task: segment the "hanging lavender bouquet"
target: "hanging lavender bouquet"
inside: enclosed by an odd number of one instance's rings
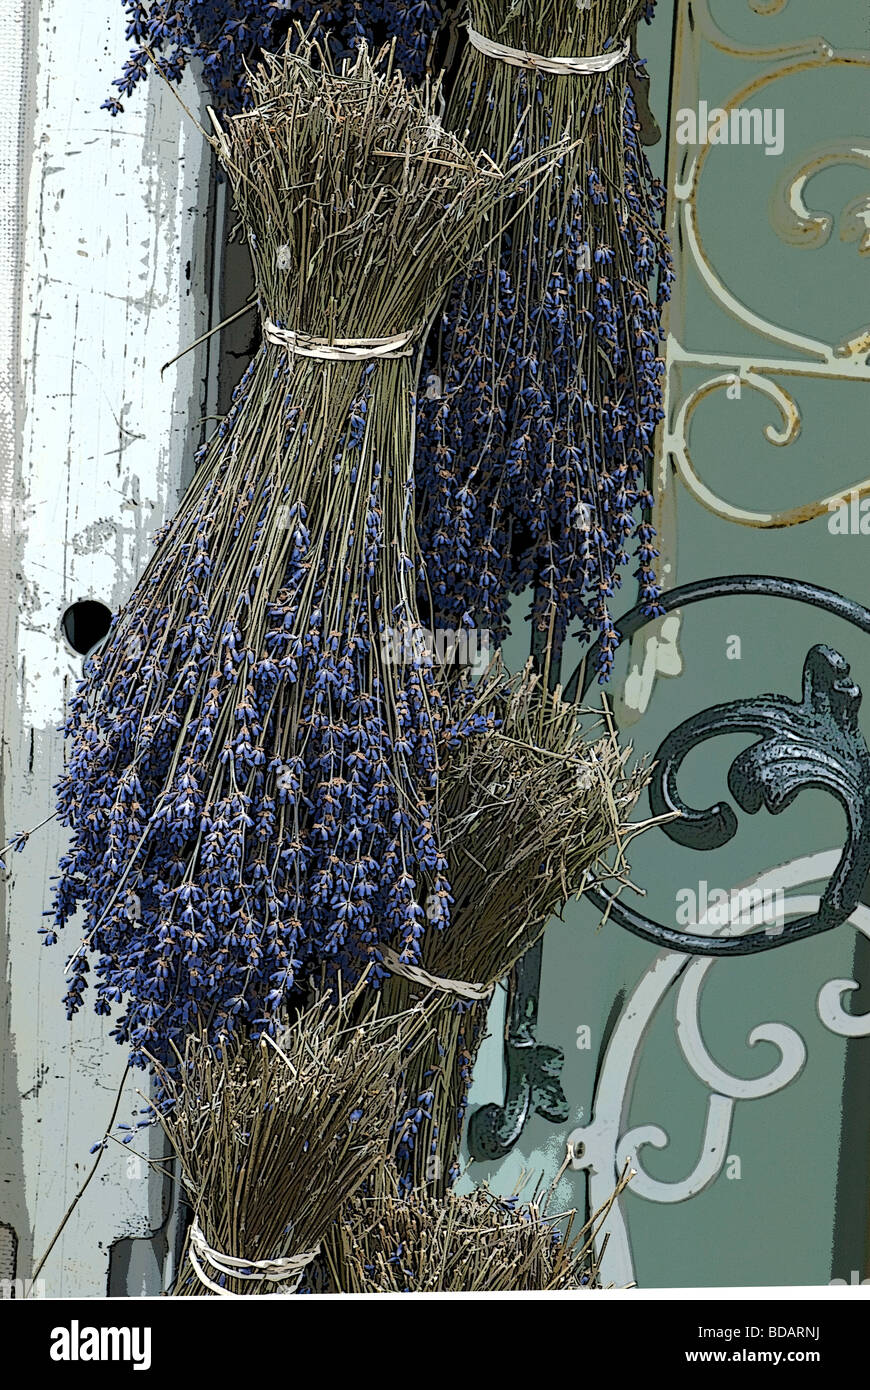
[[[484,1035],[491,993],[573,897],[606,881],[613,892],[626,880],[625,847],[648,823],[628,823],[649,774],[643,762],[630,767],[631,748],[620,746],[610,725],[566,702],[531,667],[508,679],[497,660],[478,683],[464,691],[467,712],[491,724],[485,734],[461,741],[443,767],[439,781],[441,845],[447,861],[451,898],[432,892],[425,904],[430,926],[421,943],[420,961],[407,963],[386,945],[381,954],[390,973],[381,990],[376,1008],[399,1016],[426,1000],[434,1032],[404,1072],[407,1108],[398,1121],[396,1158],[403,1191],[414,1187],[435,1194],[446,1192],[457,1174],[462,1126],[473,1066]]]
[[[129,97],[148,73],[153,53],[166,79],[177,82],[191,61],[196,62],[220,110],[238,111],[252,102],[247,72],[267,52],[276,52],[295,25],[314,26],[317,38],[328,43],[334,61],[353,55],[361,41],[374,48],[394,39],[396,64],[410,80],[422,79],[442,23],[444,6],[439,0],[317,0],[122,0],[127,16],[126,37],[135,45],[114,85],[118,92],[103,104],[113,115],[122,111],[121,97]]]
[[[660,230],[664,191],[651,174],[640,144],[637,112],[628,79],[640,70],[631,54],[599,72],[559,71],[553,59],[620,56],[639,18],[651,20],[656,1],[473,0],[455,5],[438,0],[209,0],[124,0],[133,50],[107,107],[115,112],[148,71],[149,49],[172,81],[195,59],[220,108],[236,111],[251,101],[245,66],[291,37],[297,24],[313,24],[336,56],[350,52],[361,42],[395,41],[396,64],[415,82],[437,60],[439,36],[467,12],[473,39],[465,42],[451,102],[450,123],[505,164],[569,131],[585,142],[548,181],[535,208],[512,230],[506,228],[490,265],[480,267],[458,284],[429,357],[419,421],[419,529],[426,570],[420,593],[433,627],[478,626],[504,638],[510,597],[535,584],[534,618],[557,655],[572,621],[584,641],[600,634],[599,676],[607,679],[617,641],[608,606],[634,548],[641,601],[651,616],[659,612],[655,538],[648,519],[652,438],[661,414],[660,312],[672,279],[666,241]]]
[[[427,923],[422,901],[434,892],[449,916],[450,888],[438,839],[437,773],[444,754],[493,722],[479,708],[447,718],[436,666],[422,657],[392,664],[389,635],[420,629],[414,588],[420,562],[413,535],[413,359],[427,323],[481,233],[482,220],[518,181],[471,157],[432,113],[437,93],[411,93],[399,74],[377,70],[366,51],[338,74],[324,52],[310,46],[270,61],[251,78],[254,107],[220,124],[218,145],[249,240],[264,319],[264,342],[237,390],[232,409],[202,452],[192,485],[70,704],[67,768],[58,786],[58,813],[73,835],[61,867],[49,944],[81,908],[85,932],[68,968],[70,1015],[80,1007],[93,962],[98,1013],[122,1009],[113,1031],[139,1063],[148,1052],[164,1062],[190,1029],[205,1024],[210,1037],[271,1030],[280,1007],[314,970],[380,978],[379,946],[387,942],[407,963],[418,959]]]
[[[254,1042],[238,1037],[218,1053],[203,1034],[190,1034],[173,1070],[155,1066],[163,1085],[164,1103],[152,1108],[180,1163],[182,1180],[194,1215],[174,1292],[176,1296],[244,1297],[293,1293],[306,1277],[335,1221],[374,1171],[384,1168],[390,1147],[401,1072],[426,1036],[429,1026],[425,1011],[360,1023],[354,1016],[365,982],[350,993],[318,998],[275,1037]]]
[[[652,8],[638,0],[598,0],[583,6],[561,0],[469,0],[468,38],[449,106],[448,124],[505,165],[550,144],[555,133],[571,136],[571,149],[543,183],[533,204],[504,231],[487,264],[473,270],[458,284],[430,353],[420,411],[418,528],[438,626],[476,625],[505,636],[509,596],[536,584],[536,626],[549,632],[555,656],[572,621],[583,639],[601,634],[599,677],[608,677],[617,640],[608,606],[634,544],[641,598],[650,614],[658,613],[654,535],[643,514],[652,502],[647,487],[653,437],[661,412],[660,310],[672,280],[666,241],[660,229],[664,191],[651,174],[639,142],[639,127],[629,81],[631,28]]]
[[[348,1201],[325,1243],[325,1264],[330,1279],[328,1291],[342,1293],[485,1293],[600,1289],[599,1265],[608,1237],[603,1233],[609,1214],[635,1173],[625,1168],[611,1197],[581,1228],[576,1211],[552,1211],[553,1197],[564,1166],[547,1190],[535,1192],[530,1200],[521,1201],[519,1190],[508,1196],[496,1195],[485,1184],[469,1194],[449,1193],[439,1199],[423,1192],[404,1194],[389,1163],[383,1169],[375,1191]]]

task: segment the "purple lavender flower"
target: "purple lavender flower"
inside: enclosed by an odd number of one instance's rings
[[[176,82],[192,61],[197,63],[216,104],[223,110],[237,111],[249,103],[246,69],[264,52],[277,52],[300,24],[307,29],[316,22],[336,58],[350,56],[361,39],[375,48],[394,38],[397,63],[410,79],[420,79],[445,14],[442,0],[318,0],[122,0],[128,18],[126,34],[134,46],[119,78],[113,83],[118,93],[103,104],[114,115],[123,110],[121,98],[130,97],[151,68],[147,49],[155,55],[166,78]]]
[[[507,635],[510,597],[535,585],[534,621],[558,652],[570,628],[583,641],[602,636],[598,678],[608,679],[618,639],[610,609],[633,539],[641,602],[650,616],[660,613],[649,485],[655,431],[662,417],[661,309],[673,281],[668,246],[661,229],[665,190],[652,175],[639,141],[639,127],[631,89],[625,83],[622,110],[622,150],[611,152],[613,124],[596,104],[586,146],[570,164],[586,173],[583,186],[566,186],[561,172],[552,176],[566,202],[562,226],[550,227],[540,195],[515,247],[512,229],[503,234],[497,284],[481,266],[460,281],[429,349],[418,407],[418,532],[425,563],[420,586],[421,603],[432,594],[433,626],[489,628],[498,642]],[[548,83],[567,80],[537,76],[517,82],[517,128],[528,108],[546,103]],[[556,138],[545,104],[541,121],[544,144]],[[508,160],[519,158],[526,138],[522,133]],[[605,102],[617,100],[616,86],[608,81]],[[603,239],[603,228],[611,228],[619,241]]]

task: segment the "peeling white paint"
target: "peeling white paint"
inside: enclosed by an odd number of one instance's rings
[[[7,836],[35,825],[53,810],[52,786],[63,763],[57,726],[81,665],[60,636],[60,618],[75,600],[94,597],[114,609],[127,597],[148,557],[152,533],[175,508],[203,407],[204,351],[191,352],[160,376],[160,366],[209,328],[207,295],[197,286],[211,276],[206,251],[208,156],[201,137],[159,78],[140,90],[115,120],[99,108],[126,56],[122,8],[102,0],[6,0],[0,12],[0,176],[4,189],[23,188],[0,230],[11,237],[17,254],[5,268],[20,318],[0,313],[0,368],[7,391],[0,410],[0,561],[4,677],[3,811]],[[4,1118],[0,1147],[0,1193],[19,1238],[19,1276],[27,1277],[90,1166],[89,1147],[103,1135],[126,1059],[105,1024],[87,1009],[67,1025],[61,1005],[65,961],[74,939],[43,951],[36,935],[65,838],[52,824],[34,835],[6,882],[9,1001],[4,999],[0,1041],[11,1035],[15,1055],[3,1060]],[[144,1235],[158,1220],[152,1184],[128,1178],[126,1151],[113,1144],[42,1274],[50,1296],[104,1294],[109,1245],[121,1235]],[[138,1075],[119,1118],[129,1121],[143,1077]],[[181,91],[192,110],[201,102],[190,79]],[[22,70],[21,53],[34,54],[30,67]],[[187,263],[199,269],[188,281]]]

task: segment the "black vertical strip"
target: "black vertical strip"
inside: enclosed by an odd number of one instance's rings
[[[868,1038],[855,1038],[847,1040],[841,1108],[841,1121],[832,1254],[831,1277],[857,1283],[870,1276],[870,1098],[870,1067],[868,1063]],[[857,936],[853,964],[853,978],[862,987],[850,996],[850,1009],[855,1012],[870,1012],[870,1005],[857,1003],[857,998],[867,1000],[870,989],[870,943],[860,932]],[[870,879],[862,892],[862,902],[870,907]]]

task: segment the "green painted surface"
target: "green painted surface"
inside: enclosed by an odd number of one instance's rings
[[[847,1041],[824,1028],[815,1010],[818,991],[827,980],[855,978],[855,932],[848,928],[759,957],[714,963],[701,1002],[701,1025],[706,1046],[719,1065],[738,1076],[761,1076],[779,1061],[773,1044],[746,1045],[751,1028],[774,1020],[801,1034],[809,1056],[799,1079],[773,1097],[738,1103],[727,1153],[739,1158],[740,1178],[721,1175],[692,1200],[662,1206],[629,1194],[624,1204],[640,1286],[818,1285],[852,1273],[835,1260],[861,1258],[867,1222],[866,1190],[870,1143],[859,1083],[844,1116],[844,1068],[867,1077],[870,1039]],[[706,249],[731,290],[756,311],[796,331],[831,342],[850,336],[870,320],[869,263],[835,228],[827,246],[813,251],[783,244],[770,227],[768,199],[784,167],[825,141],[866,134],[867,67],[798,74],[746,102],[785,109],[785,147],[781,158],[766,157],[761,148],[732,148],[712,152],[698,205]],[[848,486],[868,474],[866,385],[791,379],[803,418],[802,435],[792,446],[776,449],[762,435],[764,425],[780,423],[772,402],[746,389],[738,402],[716,393],[699,407],[692,439],[693,458],[706,483],[733,503],[760,510],[794,506]],[[870,639],[839,620],[780,599],[743,598],[704,603],[685,612],[681,640],[685,669],[681,678],[659,681],[649,709],[628,733],[638,751],[650,753],[680,721],[713,704],[773,691],[798,698],[803,660],[811,644],[824,641],[844,654],[860,687],[870,690]],[[511,1189],[522,1171],[550,1177],[563,1161],[567,1133],[589,1119],[599,1046],[608,1017],[655,957],[655,949],[607,924],[586,904],[571,904],[564,921],[551,926],[545,950],[538,1038],[565,1051],[564,1083],[572,1113],[564,1127],[533,1118],[517,1150],[499,1165],[474,1164],[468,1177]],[[727,890],[766,868],[843,844],[844,816],[830,796],[808,791],[778,817],[741,815],[738,835],[724,849],[707,855],[680,848],[655,831],[635,843],[631,856],[633,881],[647,890],[643,910],[673,924],[677,891],[704,881]],[[680,486],[677,582],[728,573],[766,573],[806,579],[870,603],[870,536],[830,534],[827,517],[782,531],[755,530],[727,523],[704,510]],[[682,1181],[701,1157],[708,1092],[688,1067],[675,1040],[672,993],[655,1018],[639,1060],[628,1124],[659,1124],[671,1139],[666,1149],[642,1149],[643,1168],[661,1181]],[[808,0],[795,0],[767,19],[740,5],[711,2],[719,24],[746,43],[773,44],[823,32],[837,47],[870,48],[870,22],[864,0],[839,0],[822,11]],[[701,284],[690,278],[685,340],[694,350],[784,357],[791,351],[761,340],[715,305]],[[709,743],[686,760],[681,787],[689,802],[704,807],[726,795],[727,766],[749,738],[734,737]],[[850,167],[825,171],[808,186],[809,206],[835,214],[869,187],[870,169]],[[652,75],[652,105],[664,129],[673,6],[660,0],[658,20],[643,42]],[[717,53],[704,45],[699,91],[712,107],[764,67]],[[478,1067],[471,1105],[502,1098],[501,999],[493,1008],[492,1035]],[[583,1205],[585,1174],[568,1173],[557,1192],[560,1205]],[[509,658],[518,665],[526,652],[519,603]],[[577,1028],[586,1023],[592,1029],[593,1050],[577,1050]],[[850,998],[852,1013],[870,1010],[867,987]],[[728,659],[729,640],[740,638],[740,660]],[[665,143],[651,153],[661,167]],[[837,1205],[838,1186],[852,1194]]]

